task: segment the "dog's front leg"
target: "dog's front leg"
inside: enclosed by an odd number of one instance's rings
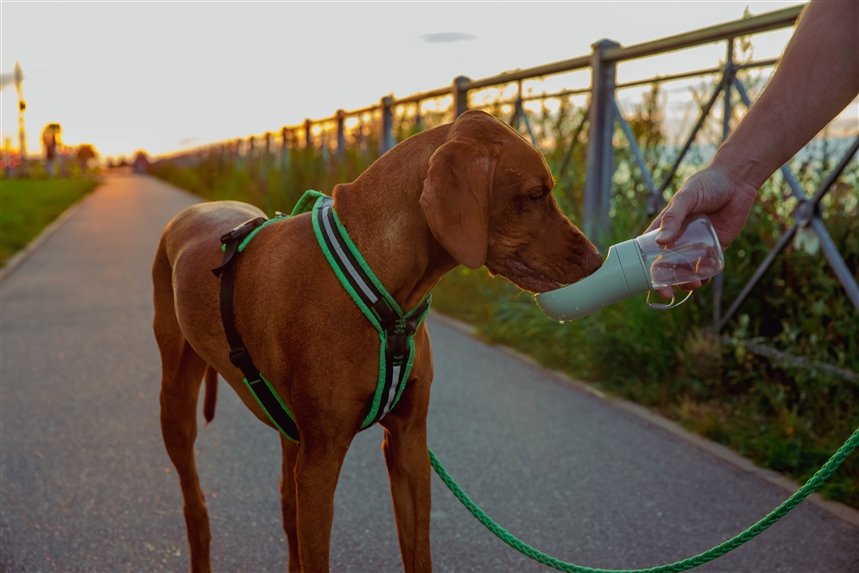
[[[301,569],[299,552],[297,524],[297,514],[295,468],[299,447],[297,443],[291,442],[281,435],[282,457],[281,499],[283,526],[287,538],[289,555],[288,560],[288,573],[300,573]]]
[[[425,388],[419,388],[412,382],[412,388],[406,393],[395,411],[381,422],[386,429],[382,446],[387,465],[404,571],[408,573],[423,573],[432,571],[430,543],[430,517],[431,503],[430,466],[427,448],[426,419],[426,405],[428,401],[428,383]]]
[[[352,436],[316,438],[303,435],[299,446],[295,469],[297,512],[297,537],[301,571],[305,573],[322,573],[329,571],[329,551],[333,514],[334,494],[340,470]]]

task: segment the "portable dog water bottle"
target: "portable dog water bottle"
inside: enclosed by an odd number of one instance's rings
[[[724,257],[714,230],[707,216],[699,215],[689,220],[680,235],[671,245],[661,245],[655,242],[658,229],[610,247],[603,266],[591,275],[571,285],[536,295],[535,301],[544,313],[556,320],[570,320],[579,318],[625,298],[651,290],[710,278],[721,272],[724,266]],[[692,295],[691,290],[683,299],[675,303],[673,296],[669,304],[650,303],[648,294],[647,304],[652,308],[663,310],[674,308],[687,300]]]

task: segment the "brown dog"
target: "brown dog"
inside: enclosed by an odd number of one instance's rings
[[[602,262],[595,248],[559,209],[550,192],[554,181],[541,154],[509,127],[484,112],[469,111],[450,124],[411,137],[390,150],[353,182],[334,187],[334,205],[344,226],[376,274],[404,310],[416,306],[444,274],[460,264],[476,269],[484,265],[526,290],[540,292],[577,281],[597,269]],[[363,419],[376,386],[379,336],[337,280],[317,244],[308,214],[263,229],[239,259],[234,293],[236,324],[252,357],[294,413],[301,438],[300,446],[281,437],[283,454],[282,505],[291,572],[328,571],[334,492],[343,458]],[[219,236],[246,220],[263,214],[255,206],[226,201],[198,204],[179,213],[165,228],[153,266],[155,310],[154,329],[162,357],[161,422],[166,449],[180,477],[193,571],[210,571],[210,531],[206,506],[195,467],[196,405],[202,378],[206,378],[205,416],[213,418],[216,376],[219,372],[261,422],[272,425],[242,382],[242,373],[230,363],[218,302],[219,283],[209,270],[220,264]],[[424,325],[415,335],[416,353],[412,373],[398,406],[380,422],[385,429],[383,449],[388,468],[404,571],[430,571],[430,466],[427,452],[426,421],[432,375],[430,340]]]

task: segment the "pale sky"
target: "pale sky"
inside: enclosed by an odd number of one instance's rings
[[[803,2],[738,2],[396,3],[213,3],[80,3],[3,2],[0,6],[0,70],[9,74],[18,61],[23,69],[29,151],[39,150],[39,134],[46,123],[61,122],[65,144],[93,143],[104,156],[127,155],[141,148],[157,154],[218,140],[249,135],[332,115],[337,108],[351,109],[373,104],[389,92],[401,96],[449,85],[457,74],[479,79],[510,69],[539,65],[590,53],[590,44],[604,37],[628,45],[740,18],[746,5],[756,15]],[[618,72],[621,80],[715,66],[724,55],[724,43],[622,65]],[[17,143],[17,99],[13,87],[3,89],[0,110],[2,134]],[[754,37],[755,57],[779,56],[792,31],[786,29]],[[460,40],[446,43],[428,42],[425,35],[456,33]]]

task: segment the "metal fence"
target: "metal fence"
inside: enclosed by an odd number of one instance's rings
[[[738,75],[739,71],[774,66],[776,59],[737,63],[735,56],[736,43],[739,38],[792,26],[803,8],[797,6],[626,47],[607,39],[593,44],[591,54],[476,80],[461,76],[454,79],[452,85],[400,98],[385,95],[377,104],[354,110],[339,110],[332,116],[281,128],[278,132],[218,143],[161,159],[191,164],[213,152],[241,157],[258,153],[277,154],[295,147],[322,149],[336,158],[343,158],[351,139],[353,145],[375,141],[381,154],[395,145],[397,138],[454,118],[471,107],[471,97],[481,89],[515,87],[515,98],[494,103],[512,110],[509,122],[537,145],[539,139],[525,108],[527,101],[583,95],[588,97],[587,109],[575,127],[568,147],[563,154],[565,165],[583,133],[587,134],[583,226],[588,237],[607,237],[611,222],[610,211],[613,195],[612,177],[618,127],[626,140],[633,160],[648,191],[647,212],[653,216],[663,205],[667,192],[673,188],[680,167],[704,125],[722,103],[722,140],[729,134],[735,94],[746,108],[752,104],[748,88]],[[707,76],[719,78],[698,111],[697,119],[679,149],[668,172],[656,180],[648,167],[639,144],[617,101],[618,89]],[[721,332],[800,228],[808,228],[819,237],[820,247],[854,307],[859,311],[859,286],[824,225],[820,210],[821,202],[859,150],[859,136],[855,136],[841,158],[815,191],[806,193],[788,164],[780,169],[798,203],[792,214],[793,220],[725,312],[722,308],[722,280],[714,281],[712,325]],[[621,83],[616,82],[618,63],[714,43],[725,44],[725,60],[715,67]],[[530,95],[523,93],[522,82],[578,71],[590,72],[590,87]],[[808,361],[780,356],[801,366]],[[841,370],[840,375],[855,379],[855,373]]]

